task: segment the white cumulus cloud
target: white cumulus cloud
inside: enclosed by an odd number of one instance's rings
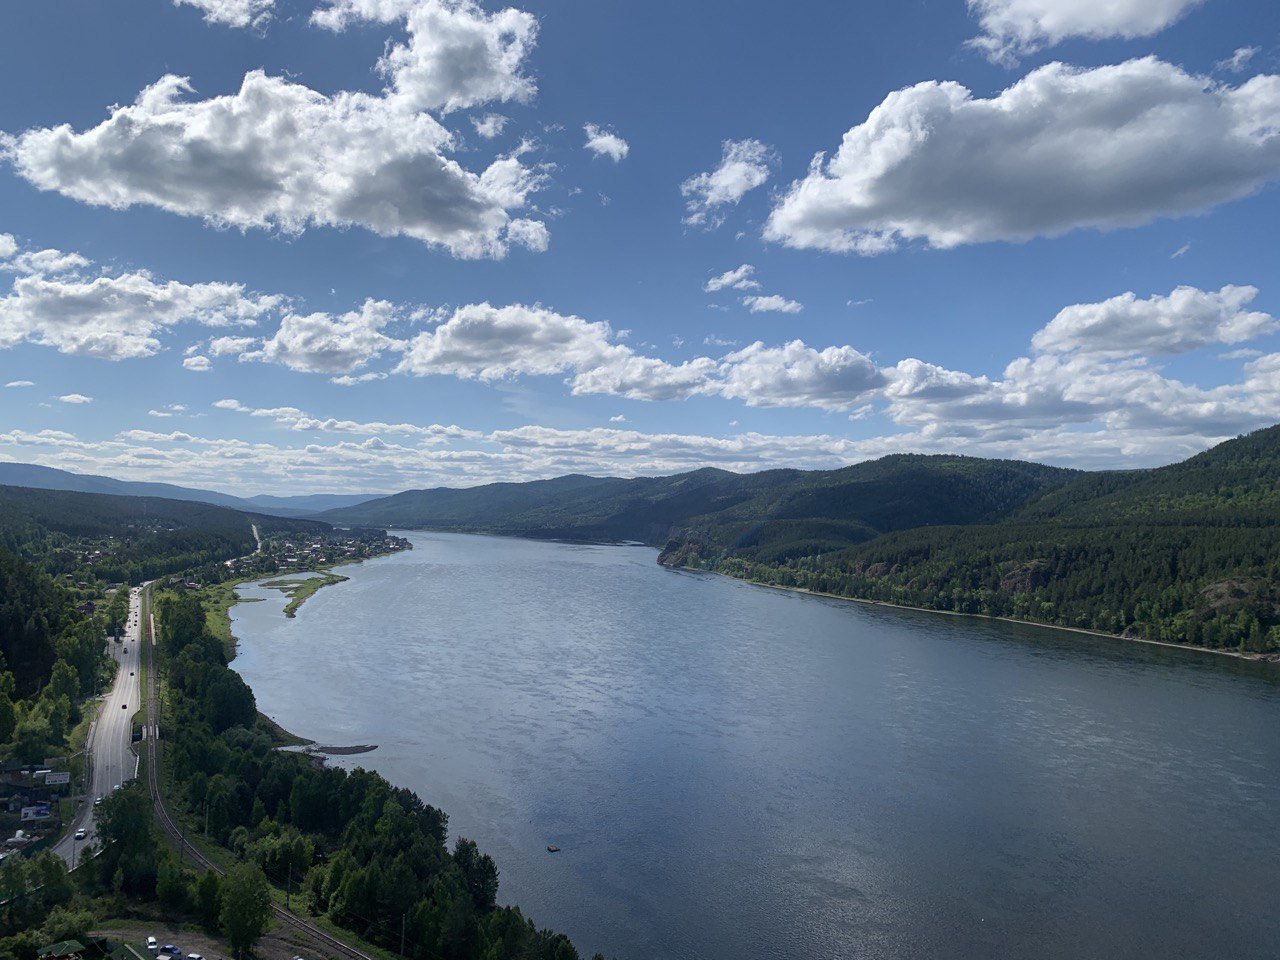
[[[749,264],[742,264],[737,268],[729,270],[708,280],[704,287],[704,292],[717,292],[729,289],[744,290],[759,289],[760,283],[753,278],[755,271],[754,265]]]
[[[1041,353],[1080,353],[1124,355],[1165,356],[1189,351],[1213,344],[1236,344],[1276,331],[1280,324],[1268,313],[1245,309],[1259,293],[1255,287],[1227,285],[1213,293],[1182,285],[1166,296],[1158,295],[1139,300],[1132,291],[1098,303],[1067,306],[1032,338],[1032,348]]]
[[[869,357],[850,346],[830,347],[818,351],[798,339],[780,346],[769,347],[758,341],[725,357],[721,372],[724,379],[718,391],[725,397],[743,400],[749,406],[801,407],[810,406],[828,410],[845,410],[873,394],[884,382],[884,376]]]
[[[240,28],[262,26],[270,17],[275,0],[174,0],[175,5],[194,7],[201,11],[206,22]]]
[[[958,83],[925,82],[890,94],[862,123],[847,132],[838,151],[828,159],[819,153],[806,177],[794,183],[772,211],[765,237],[795,247],[870,254],[892,249],[905,241],[921,240],[936,248],[1055,235],[1086,227],[1105,229],[1142,225],[1159,217],[1189,215],[1249,194],[1280,176],[1280,76],[1259,75],[1237,87],[1219,84],[1152,57],[1094,69],[1079,69],[1056,63],[1039,68],[992,99],[979,99]]]
[[[10,348],[26,341],[52,347],[63,353],[114,360],[154,355],[161,347],[159,333],[184,322],[210,326],[251,325],[275,311],[283,298],[251,293],[241,284],[216,282],[188,284],[158,279],[144,270],[88,277],[78,271],[89,262],[76,255],[46,249],[28,257],[20,252],[14,259],[32,271],[17,275],[8,294],[0,299],[0,348]]]
[[[530,13],[509,7],[489,15],[474,0],[336,0],[312,13],[313,23],[339,32],[353,22],[404,23],[409,42],[391,45],[377,67],[390,83],[389,96],[408,109],[448,112],[496,101],[529,101],[537,91],[534,81],[523,72],[523,64],[536,42],[538,22]]]
[[[545,172],[525,167],[516,155],[503,157],[479,172],[466,169],[450,156],[455,139],[428,110],[445,112],[497,100],[527,100],[535,86],[521,71],[536,36],[536,19],[512,8],[490,15],[468,0],[421,0],[415,3],[363,3],[352,0],[316,12],[316,21],[337,30],[354,18],[404,22],[409,42],[391,45],[378,66],[389,84],[380,96],[342,91],[327,96],[299,83],[258,70],[246,74],[237,92],[198,100],[188,78],[168,74],[142,91],[133,104],[113,107],[104,122],[79,132],[68,124],[29,130],[0,140],[0,146],[15,170],[32,184],[90,204],[118,209],[145,204],[219,225],[298,232],[313,227],[361,227],[383,236],[408,236],[463,258],[503,257],[511,242],[526,243],[534,232],[525,222],[509,237],[512,216],[545,181]]]
[[[241,353],[241,360],[258,360],[279,364],[295,371],[318,373],[348,374],[362,367],[385,351],[397,348],[403,345],[381,331],[397,317],[397,310],[391,302],[369,299],[358,310],[335,316],[322,312],[307,314],[289,314],[283,317],[276,332],[254,349]]]
[[[1179,20],[1205,0],[968,0],[969,9],[977,17],[983,33],[969,43],[985,53],[992,61],[1013,65],[1019,57],[1073,38],[1096,40],[1111,38],[1131,39],[1151,36],[1162,31]]]
[[[475,117],[471,118],[472,125],[478,135],[486,139],[492,139],[501,135],[510,119],[505,116],[495,113],[488,113],[481,117]]]
[[[59,401],[66,404],[77,405],[89,404],[93,402],[93,398],[79,393],[69,393],[58,397]]]
[[[607,157],[617,163],[626,157],[629,152],[629,145],[627,141],[612,131],[604,129],[593,123],[586,123],[583,128],[586,138],[584,148],[597,157]]]

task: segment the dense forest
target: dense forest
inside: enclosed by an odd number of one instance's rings
[[[1271,428],[1223,444],[1185,462],[1153,470],[1081,475],[1054,487],[993,523],[920,527],[886,533],[861,544],[827,551],[800,536],[761,555],[747,539],[726,549],[720,540],[703,538],[696,529],[679,532],[660,558],[667,565],[707,569],[770,584],[947,611],[1003,616],[1164,641],[1258,653],[1280,651],[1280,428]]]
[[[17,735],[24,746],[19,752],[36,760],[48,755],[36,749],[62,742],[70,726],[78,719],[78,703],[93,691],[102,669],[106,616],[87,616],[76,610],[70,593],[41,570],[0,549],[0,746]],[[39,724],[43,724],[44,737],[37,736]]]
[[[309,909],[377,944],[398,950],[403,935],[406,955],[416,960],[576,960],[577,952],[564,936],[539,929],[515,907],[497,907],[498,871],[492,859],[463,837],[447,848],[447,815],[374,773],[315,766],[306,755],[278,750],[267,732],[257,725],[253,693],[226,663],[224,646],[208,632],[204,607],[195,595],[169,595],[157,599],[163,669],[168,693],[163,726],[170,777],[180,786],[174,797],[200,825],[207,820],[209,836],[261,870],[273,883],[294,888]],[[158,865],[154,876],[127,878],[145,888],[160,882]],[[189,878],[190,902],[199,900],[198,880]]]

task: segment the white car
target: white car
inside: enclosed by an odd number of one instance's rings
[[[150,935],[147,939],[147,950],[153,953],[158,952],[158,944],[156,938]]]
[[[86,839],[86,833],[85,829],[81,828],[76,830],[74,835],[74,839],[78,841]]]

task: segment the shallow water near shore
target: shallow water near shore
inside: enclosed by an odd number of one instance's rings
[[[498,861],[502,902],[518,903],[539,925],[567,932],[585,957],[598,950],[627,960],[813,958],[1275,957],[1280,954],[1280,820],[1280,684],[1275,667],[1013,624],[935,616],[767,590],[719,577],[663,571],[649,548],[571,545],[410,532],[414,550],[341,569],[349,581],[322,588],[286,620],[280,592],[247,584],[240,593],[272,601],[232,607],[238,669],[254,689],[261,710],[298,735],[329,744],[379,744],[376,752],[330,762],[372,768],[449,812],[451,834],[474,839]]]

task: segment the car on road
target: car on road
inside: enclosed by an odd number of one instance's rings
[[[103,796],[100,794],[95,797],[93,804],[95,807],[100,806],[103,800]]]
[[[147,939],[147,949],[152,952],[157,952],[158,948],[157,939],[153,936],[149,936]]]
[[[84,840],[86,836],[86,831],[82,828],[76,830],[74,835],[74,839],[78,841],[80,840]]]

